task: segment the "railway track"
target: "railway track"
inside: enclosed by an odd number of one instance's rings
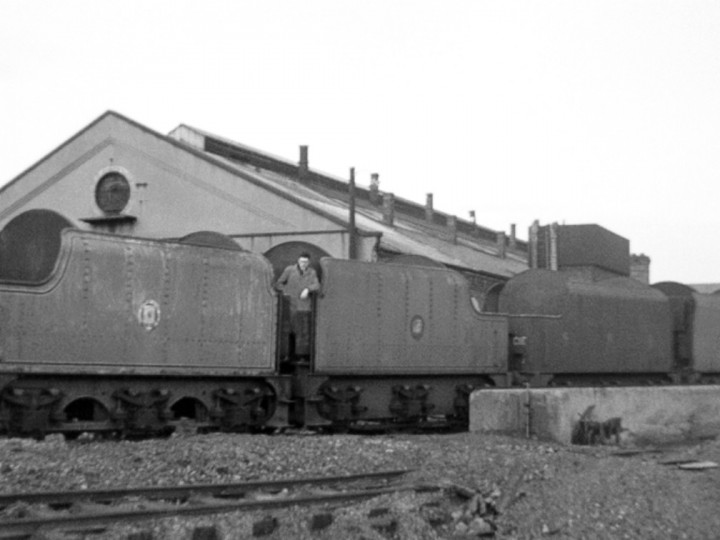
[[[352,475],[221,484],[199,484],[193,485],[94,490],[23,493],[0,495],[0,508],[6,510],[23,503],[41,509],[33,511],[26,517],[7,519],[0,518],[0,540],[33,538],[39,531],[57,530],[68,532],[98,531],[117,523],[125,523],[169,517],[192,517],[222,513],[332,503],[339,504],[405,490],[428,490],[436,488],[407,484],[401,479],[412,470],[396,470]],[[138,501],[152,501],[152,504],[138,504]]]

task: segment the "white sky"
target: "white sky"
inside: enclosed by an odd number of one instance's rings
[[[6,183],[110,108],[164,134],[182,122],[295,161],[301,144],[309,144],[310,167],[344,177],[354,165],[359,183],[368,185],[370,173],[380,172],[380,188],[424,205],[426,192],[433,192],[437,209],[466,218],[475,209],[480,225],[507,231],[514,222],[522,239],[533,220],[571,224],[597,223],[631,240],[631,251],[652,257],[651,281],[720,282],[720,246],[715,244],[720,181],[720,1],[668,1],[356,0],[74,1],[3,0],[0,4],[0,185]]]

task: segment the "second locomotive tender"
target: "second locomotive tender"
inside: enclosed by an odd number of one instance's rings
[[[432,420],[461,424],[467,421],[469,395],[474,389],[522,384],[623,384],[715,380],[718,372],[717,346],[720,297],[698,300],[685,290],[674,295],[619,276],[589,279],[572,273],[530,270],[511,279],[493,299],[494,313],[483,312],[471,299],[468,283],[459,273],[442,268],[328,259],[321,260],[322,290],[316,299],[311,362],[283,368],[283,303],[273,288],[273,269],[264,257],[241,250],[231,239],[215,234],[196,234],[179,241],[150,240],[75,230],[63,217],[46,210],[33,210],[15,217],[0,234],[0,431],[14,435],[75,434],[85,431],[143,433],[170,431],[180,422],[192,422],[200,430],[240,430],[292,426],[414,425]]]
[[[0,430],[12,434],[79,433],[84,431],[154,433],[170,430],[177,422],[191,420],[200,429],[250,429],[264,427],[342,425],[362,421],[414,422],[430,418],[463,419],[467,414],[467,396],[474,386],[506,384],[507,319],[477,312],[471,306],[467,281],[448,270],[326,259],[322,261],[323,292],[317,297],[314,348],[310,366],[299,366],[287,373],[280,364],[279,299],[272,286],[274,270],[264,257],[241,250],[232,240],[219,235],[195,234],[177,242],[133,238],[74,229],[67,220],[48,210],[33,210],[15,217],[0,234]]]

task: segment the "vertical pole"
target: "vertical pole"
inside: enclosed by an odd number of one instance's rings
[[[554,271],[558,271],[558,264],[557,241],[557,233],[558,223],[552,223],[549,228],[550,246],[549,255],[550,253],[550,269]]]
[[[348,255],[351,260],[357,259],[357,243],[355,217],[355,206],[356,202],[355,195],[355,170],[354,167],[350,169],[349,192],[349,251]]]

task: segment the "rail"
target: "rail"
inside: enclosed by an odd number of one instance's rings
[[[202,500],[202,504],[183,505],[171,504],[154,508],[132,509],[112,508],[76,513],[69,515],[63,514],[35,517],[0,520],[0,540],[30,538],[40,530],[70,530],[75,531],[107,526],[116,522],[131,522],[168,517],[193,517],[212,514],[328,503],[338,503],[375,497],[384,494],[410,490],[423,491],[437,489],[433,487],[402,484],[393,486],[377,487],[313,495],[291,496],[284,494],[253,500],[215,501]],[[194,485],[58,492],[19,493],[0,496],[0,506],[9,506],[20,502],[61,507],[83,502],[114,502],[131,497],[141,497],[152,500],[185,501],[201,495],[217,498],[240,498],[257,491],[275,491],[309,485],[351,484],[356,482],[390,480],[408,474],[413,470],[395,470],[361,474],[266,481],[255,481],[227,484],[200,484]]]

